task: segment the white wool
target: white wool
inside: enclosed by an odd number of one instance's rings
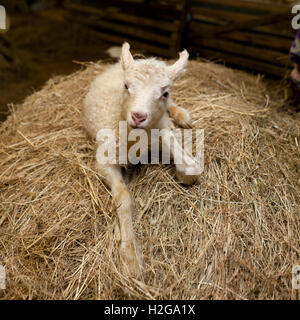
[[[120,121],[127,121],[128,131],[137,126],[144,129],[148,134],[151,129],[166,129],[169,134],[171,130],[168,112],[178,124],[184,126],[188,124],[190,117],[187,111],[175,105],[171,98],[170,91],[173,84],[184,72],[188,59],[188,54],[185,50],[180,53],[180,58],[173,65],[169,66],[164,62],[154,58],[134,60],[129,50],[129,43],[124,43],[121,50],[120,61],[110,67],[93,81],[84,101],[83,117],[86,129],[92,137],[96,139],[97,133],[100,129],[117,130]],[[115,164],[103,164],[100,150],[103,142],[99,142],[96,160],[98,170],[105,182],[111,189],[112,197],[116,204],[119,221],[121,238],[120,253],[125,273],[136,276],[140,274],[142,265],[142,256],[134,236],[132,221],[133,201],[121,173],[120,166]],[[171,150],[169,135],[165,134],[162,138],[162,144],[170,151],[172,155],[184,153],[185,162],[181,164],[176,164],[177,176],[183,183],[188,184],[194,183],[198,177],[185,174],[188,165],[186,160],[190,160],[196,168],[196,162],[185,153],[179,144],[174,142],[175,149]],[[127,144],[127,152],[131,145]],[[123,147],[119,145],[119,150]]]
[[[114,46],[112,47],[111,47],[105,51],[110,57],[115,58],[120,58],[122,50],[122,47],[118,47]]]

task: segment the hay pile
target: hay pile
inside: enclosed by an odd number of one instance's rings
[[[103,63],[88,64],[86,68],[72,75],[50,79],[43,89],[27,98],[22,107],[12,110],[12,114],[0,128],[0,263],[7,269],[7,289],[0,291],[0,297],[7,299],[152,299],[297,299],[297,291],[291,288],[292,265],[300,264],[299,175],[299,148],[300,138],[299,121],[289,116],[275,113],[270,109],[278,103],[269,98],[262,79],[212,63],[191,61],[187,73],[174,88],[173,95],[176,101],[190,110],[193,117],[193,127],[205,129],[205,168],[199,185],[185,187],[177,183],[173,166],[153,165],[138,166],[133,172],[129,186],[136,200],[135,230],[143,249],[145,263],[144,282],[124,278],[120,272],[117,250],[120,241],[116,231],[117,217],[109,193],[94,169],[95,144],[88,139],[79,119],[82,102],[91,80],[107,67]]]

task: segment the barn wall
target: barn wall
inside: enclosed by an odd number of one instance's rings
[[[234,65],[279,76],[283,76],[291,65],[288,58],[288,54],[295,32],[291,27],[291,10],[290,5],[276,2],[273,3],[260,1],[236,0],[191,0],[189,10],[191,15],[186,34],[186,45],[191,51],[208,58],[221,59]]]
[[[135,48],[166,57],[175,57],[180,48],[187,47],[192,54],[211,59],[220,59],[233,65],[278,76],[283,76],[291,65],[288,58],[288,54],[295,32],[291,27],[291,4],[283,1],[239,0],[106,0],[99,1],[95,0],[66,0],[65,5],[69,13],[68,18],[88,25],[95,30],[95,35],[111,42],[118,44],[124,41],[130,41]]]
[[[56,4],[63,3],[66,10],[66,19],[88,25],[95,33],[95,37],[118,45],[127,40],[139,51],[170,58],[176,57],[179,50],[184,47],[197,56],[224,61],[232,65],[282,77],[291,66],[288,57],[288,53],[296,31],[291,28],[291,9],[292,1],[282,0],[150,0],[56,0]],[[38,4],[39,0],[2,0],[9,12],[25,13]]]
[[[182,0],[158,1],[136,0],[103,0],[99,1],[93,0],[66,0],[64,3],[69,13],[67,18],[73,21],[79,22],[89,26],[95,31],[95,36],[108,41],[119,45],[125,41],[133,43],[135,48],[166,57],[171,57],[175,56],[180,48],[182,41],[182,33],[186,20],[186,6],[187,2]]]

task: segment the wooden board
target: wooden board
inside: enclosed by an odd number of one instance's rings
[[[291,66],[288,55],[295,33],[291,27],[291,10],[290,6],[281,4],[269,4],[254,0],[191,0],[190,5],[191,18],[187,28],[185,42],[185,46],[190,49],[195,53],[207,58],[215,58],[222,59],[237,66],[245,67],[245,63],[254,70],[268,73],[278,76],[283,76]]]
[[[248,13],[253,12],[256,16],[258,12],[267,14],[272,13],[281,13],[286,10],[291,7],[284,4],[263,2],[265,1],[239,0],[191,0],[191,6],[195,6],[203,4],[208,4],[213,5],[217,7],[226,7],[241,11],[243,10]]]
[[[191,52],[197,54],[198,57],[205,58],[209,57],[210,60],[217,60],[230,65],[238,67],[242,67],[247,70],[256,72],[267,73],[279,77],[281,77],[285,75],[289,72],[287,68],[284,68],[275,64],[263,63],[262,62],[233,54],[229,54],[224,52],[219,52],[210,49],[191,46],[190,49]]]
[[[291,7],[287,5],[274,3],[271,4],[257,0],[119,0],[65,0],[65,6],[69,12],[68,19],[90,26],[98,37],[120,46],[123,41],[129,41],[134,47],[143,52],[172,58],[177,56],[179,50],[184,47],[207,58],[214,58],[223,59],[237,66],[245,67],[245,63],[253,69],[259,72],[265,72],[282,77],[291,66],[288,55],[295,32],[291,28]]]
[[[236,42],[226,40],[214,39],[202,39],[200,38],[193,42],[201,47],[213,49],[217,52],[223,52],[235,54],[241,56],[248,58],[251,58],[257,61],[265,62],[270,63],[277,64],[284,67],[288,65],[289,61],[288,60],[288,56],[279,52],[264,48],[260,48],[252,46],[247,45],[243,45]]]
[[[243,43],[249,46],[261,46],[266,48],[275,49],[275,51],[278,51],[286,53],[287,48],[291,46],[292,37],[287,38],[279,35],[261,32],[242,30],[222,34],[221,38],[235,41]],[[204,38],[210,37],[211,34],[213,34],[218,26],[208,23],[204,21],[197,21],[195,20],[190,23],[189,27],[189,31],[186,36],[193,41],[193,39]]]
[[[120,45],[125,39],[137,48],[145,50],[152,54],[162,55],[166,57],[175,57],[180,49],[183,30],[185,25],[186,4],[186,0],[158,1],[134,0],[105,0],[97,1],[93,0],[81,1],[80,0],[74,1],[66,0],[64,4],[69,13],[66,18],[92,27],[94,31],[99,33],[99,37],[105,38],[109,42]]]

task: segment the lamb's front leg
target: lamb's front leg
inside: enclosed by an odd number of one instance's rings
[[[190,123],[191,119],[191,117],[188,111],[185,109],[181,107],[180,107],[172,101],[173,102],[169,105],[168,110],[170,115],[175,121],[178,125],[184,128],[189,128],[191,127]]]
[[[162,150],[166,152],[172,156],[170,158],[182,160],[178,163],[176,163],[176,175],[179,181],[187,185],[195,183],[198,179],[201,173],[201,169],[200,165],[193,156],[187,153],[178,142],[176,138],[169,125],[169,122],[167,118],[164,118],[160,124],[160,129],[167,129],[165,130],[161,130],[162,140]]]
[[[124,273],[132,276],[137,277],[141,274],[142,266],[142,255],[137,243],[133,229],[132,221],[133,203],[130,193],[123,179],[120,167],[116,165],[102,164],[97,163],[99,172],[104,178],[106,184],[110,187],[113,200],[116,204],[121,236],[120,255]]]

